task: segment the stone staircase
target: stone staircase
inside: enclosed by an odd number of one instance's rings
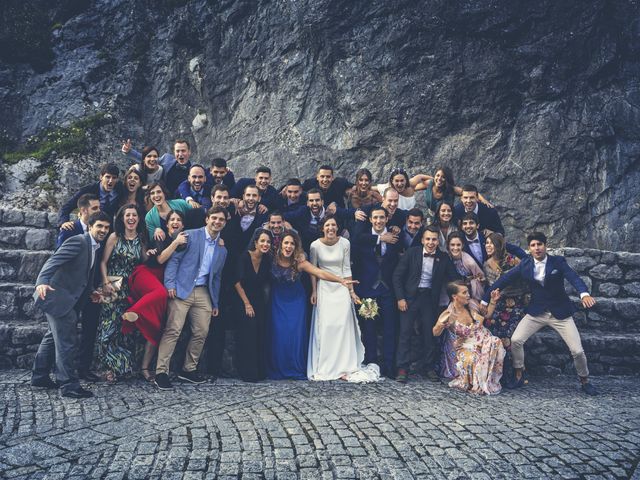
[[[569,263],[583,278],[598,301],[596,308],[589,311],[580,310],[575,316],[592,374],[640,374],[640,253],[612,252],[589,249],[562,248],[552,252],[565,255]],[[33,307],[32,295],[37,274],[55,246],[57,215],[41,212],[0,209],[0,368],[30,368],[40,340],[47,328],[43,315]],[[527,344],[527,366],[531,372],[539,374],[573,373],[572,361],[567,348],[555,332],[545,329],[534,336]],[[225,366],[231,369],[229,352],[225,353]],[[228,335],[227,350],[232,350],[232,335]],[[574,291],[574,300],[579,304],[578,298]]]

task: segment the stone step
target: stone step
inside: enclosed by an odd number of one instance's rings
[[[35,287],[33,282],[29,283],[6,282],[0,284],[0,322],[19,322],[23,324],[32,324],[44,321],[44,316],[41,311],[34,307],[34,302],[32,297]]]
[[[582,344],[587,357],[590,373],[594,375],[610,374],[615,375],[640,374],[640,333],[601,333],[580,331]],[[525,363],[528,370],[535,374],[547,374],[570,373],[575,374],[572,358],[567,347],[561,337],[554,331],[550,329],[545,329],[530,338],[525,347],[526,352]]]
[[[596,305],[591,309],[587,310],[582,308],[578,299],[574,297],[574,303],[579,306],[579,311],[575,313],[574,318],[578,327],[581,331],[612,332],[640,332],[640,298],[628,297],[630,298],[610,298],[596,297]]]
[[[32,227],[22,227],[17,226],[13,227],[0,227],[0,248],[7,249],[23,249],[36,251],[41,250],[51,250],[55,248],[57,234],[56,230],[50,228]]]
[[[53,252],[45,250],[34,251],[23,249],[10,250],[4,249],[0,249],[0,282],[35,282],[40,271],[43,265]]]
[[[58,214],[53,212],[48,212],[29,210],[21,210],[2,207],[4,208],[0,208],[0,226],[27,226],[45,228],[53,228],[57,229],[57,220]]]

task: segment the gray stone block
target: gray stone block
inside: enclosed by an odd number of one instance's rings
[[[4,210],[2,218],[2,222],[6,225],[18,225],[22,224],[24,220],[24,216],[22,211],[16,210]]]
[[[16,359],[16,367],[24,369],[28,369],[32,368],[35,356],[35,355],[34,351],[30,353],[26,353],[22,355],[19,355]]]
[[[640,280],[640,269],[634,269],[627,271],[625,275],[625,280]]]
[[[640,321],[640,299],[616,299],[614,302],[615,311],[625,319],[628,320],[636,320]]]
[[[47,227],[47,213],[38,211],[24,211],[24,224],[28,226],[41,227]]]
[[[23,240],[25,235],[25,229],[20,228],[3,227],[5,228],[0,228],[0,242],[15,246],[19,246]]]
[[[600,262],[609,265],[614,264],[616,261],[616,254],[613,252],[603,252],[600,259]]]
[[[640,267],[640,253],[622,252],[617,253],[618,262],[623,265],[633,266]]]
[[[40,229],[30,229],[26,232],[25,239],[25,244],[28,249],[33,250],[44,250],[48,249],[52,247],[51,243],[51,235],[48,230]]]
[[[621,280],[623,277],[623,273],[619,266],[615,265],[611,266],[601,264],[589,270],[589,275],[596,279],[603,280]]]
[[[3,262],[0,262],[0,280],[6,281],[11,280],[15,278],[16,271],[15,269],[11,264]]]
[[[622,287],[624,295],[625,294],[631,296],[640,298],[640,282],[633,282],[625,284]]]
[[[616,284],[606,282],[599,285],[597,289],[599,294],[609,297],[614,297],[618,295],[621,287]]]
[[[567,257],[567,262],[576,272],[581,273],[585,273],[591,268],[598,264],[593,258],[582,256],[579,257]]]
[[[48,225],[51,227],[58,227],[58,214],[53,212],[48,212],[47,215]]]
[[[13,333],[12,340],[12,344],[16,346],[20,345],[24,346],[38,344],[41,340],[46,330],[43,326],[37,325],[30,326],[22,326],[16,327]]]

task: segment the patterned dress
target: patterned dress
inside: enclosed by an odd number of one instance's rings
[[[501,293],[501,297],[498,301],[493,316],[486,324],[492,334],[500,338],[510,338],[515,330],[519,322],[525,316],[525,310],[530,298],[527,286],[522,281],[508,286]],[[493,268],[490,262],[485,262],[484,267],[485,276],[489,287],[503,274],[519,264],[519,259],[511,254],[507,254],[505,258],[498,268]]]
[[[498,394],[501,390],[500,379],[502,375],[505,350],[500,339],[492,335],[483,325],[483,317],[472,308],[470,311],[474,322],[470,325],[464,325],[458,322],[454,323],[449,329],[456,335],[455,346],[457,357],[457,377],[449,382],[448,386],[477,394]]]
[[[111,371],[118,375],[131,374],[138,347],[138,335],[126,335],[122,333],[122,320],[121,316],[129,306],[127,299],[129,292],[128,278],[136,266],[142,262],[142,246],[138,237],[132,240],[127,240],[123,238],[118,238],[107,264],[107,272],[109,276],[122,276],[124,279],[121,290],[117,294],[117,298],[114,302],[102,305],[99,320],[97,339],[97,346],[98,360],[101,370]]]

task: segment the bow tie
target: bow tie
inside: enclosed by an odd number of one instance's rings
[[[430,254],[428,253],[423,253],[423,257],[426,258],[434,258],[436,257],[436,253],[435,252]]]
[[[480,243],[478,239],[473,240],[467,242],[470,244],[478,244]]]

